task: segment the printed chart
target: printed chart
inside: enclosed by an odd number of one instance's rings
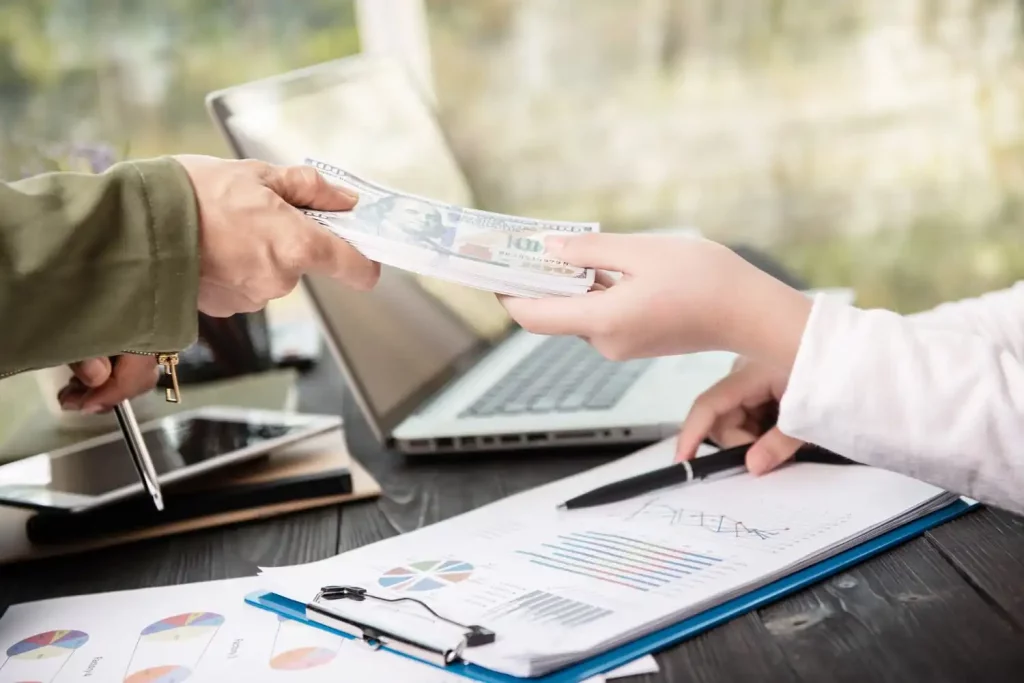
[[[514,620],[536,624],[556,625],[564,628],[572,628],[585,625],[612,614],[610,610],[554,595],[543,591],[535,590],[490,611],[485,616],[488,623]]]
[[[534,564],[556,571],[582,576],[640,591],[649,591],[712,569],[721,564],[723,559],[705,554],[700,554],[656,544],[622,535],[595,531],[565,533],[535,549],[515,551]]]
[[[89,636],[81,630],[52,630],[28,637],[7,648],[5,661],[0,665],[0,681],[29,681],[48,682],[53,680],[67,664],[77,650],[89,640]]]
[[[680,526],[698,528],[708,533],[724,538],[747,539],[758,541],[766,541],[790,530],[789,528],[763,528],[749,525],[743,521],[721,514],[669,504],[656,498],[645,502],[637,509],[624,517],[624,521],[633,522],[643,521],[661,523],[667,526]]]
[[[278,616],[276,630],[268,662],[269,668],[276,671],[299,671],[313,669],[329,664],[335,659],[343,641],[341,637],[329,633],[325,631],[301,624],[282,616]]]
[[[191,670],[187,667],[176,665],[164,665],[143,669],[132,674],[125,679],[125,683],[180,683],[188,678],[191,674]]]
[[[450,585],[460,583],[470,577],[474,569],[472,564],[458,560],[431,560],[414,562],[408,565],[394,568],[383,574],[377,581],[383,587],[398,591],[420,592],[440,589]]]
[[[226,620],[222,615],[212,612],[187,612],[164,618],[152,623],[142,630],[137,641],[123,683],[180,683],[188,678],[202,659],[214,637]]]

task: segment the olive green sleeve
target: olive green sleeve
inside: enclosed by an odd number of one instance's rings
[[[197,333],[198,251],[198,211],[192,184],[182,165],[170,158],[119,163],[102,174],[52,173],[9,184],[0,183],[0,375],[28,369],[57,366],[85,358],[116,355],[124,351],[151,353],[180,351],[194,341]]]

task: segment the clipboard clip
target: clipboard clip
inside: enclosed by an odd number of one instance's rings
[[[312,602],[306,605],[306,618],[313,622],[342,631],[360,639],[373,649],[385,647],[444,666],[452,664],[459,660],[464,649],[493,643],[497,637],[493,631],[478,625],[465,625],[442,616],[425,603],[414,598],[386,598],[370,594],[364,588],[353,586],[326,586],[321,589]],[[361,603],[368,599],[388,603],[411,602],[424,609],[437,619],[452,625],[462,630],[462,635],[458,643],[449,648],[440,648],[414,640],[405,636],[387,632],[379,627],[340,615],[324,606],[323,601],[350,600]]]

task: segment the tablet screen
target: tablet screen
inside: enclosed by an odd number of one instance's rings
[[[116,439],[62,455],[41,454],[0,467],[0,498],[9,495],[19,499],[29,489],[96,497],[140,483],[124,440]],[[151,455],[155,469],[160,476],[286,435],[290,432],[306,429],[302,424],[274,424],[196,417],[170,417],[143,431],[143,436]]]

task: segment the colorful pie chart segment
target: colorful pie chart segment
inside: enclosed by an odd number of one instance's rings
[[[336,652],[327,648],[317,647],[303,647],[284,652],[273,657],[270,662],[270,668],[277,670],[302,670],[315,668],[327,664],[334,659]]]
[[[124,683],[182,683],[191,675],[191,671],[187,667],[174,665],[152,667],[138,671],[124,679]]]
[[[183,640],[212,635],[224,622],[224,617],[218,614],[210,612],[192,612],[177,615],[160,620],[146,627],[141,634],[142,639],[157,641],[170,640]]]
[[[458,560],[431,560],[415,562],[405,566],[393,568],[381,576],[378,581],[381,586],[395,590],[404,591],[428,591],[438,589],[464,581],[472,575],[474,567],[469,563]]]
[[[6,653],[8,657],[22,659],[45,659],[66,656],[86,643],[89,637],[85,632],[74,630],[55,630],[38,634],[25,639],[11,646]]]

